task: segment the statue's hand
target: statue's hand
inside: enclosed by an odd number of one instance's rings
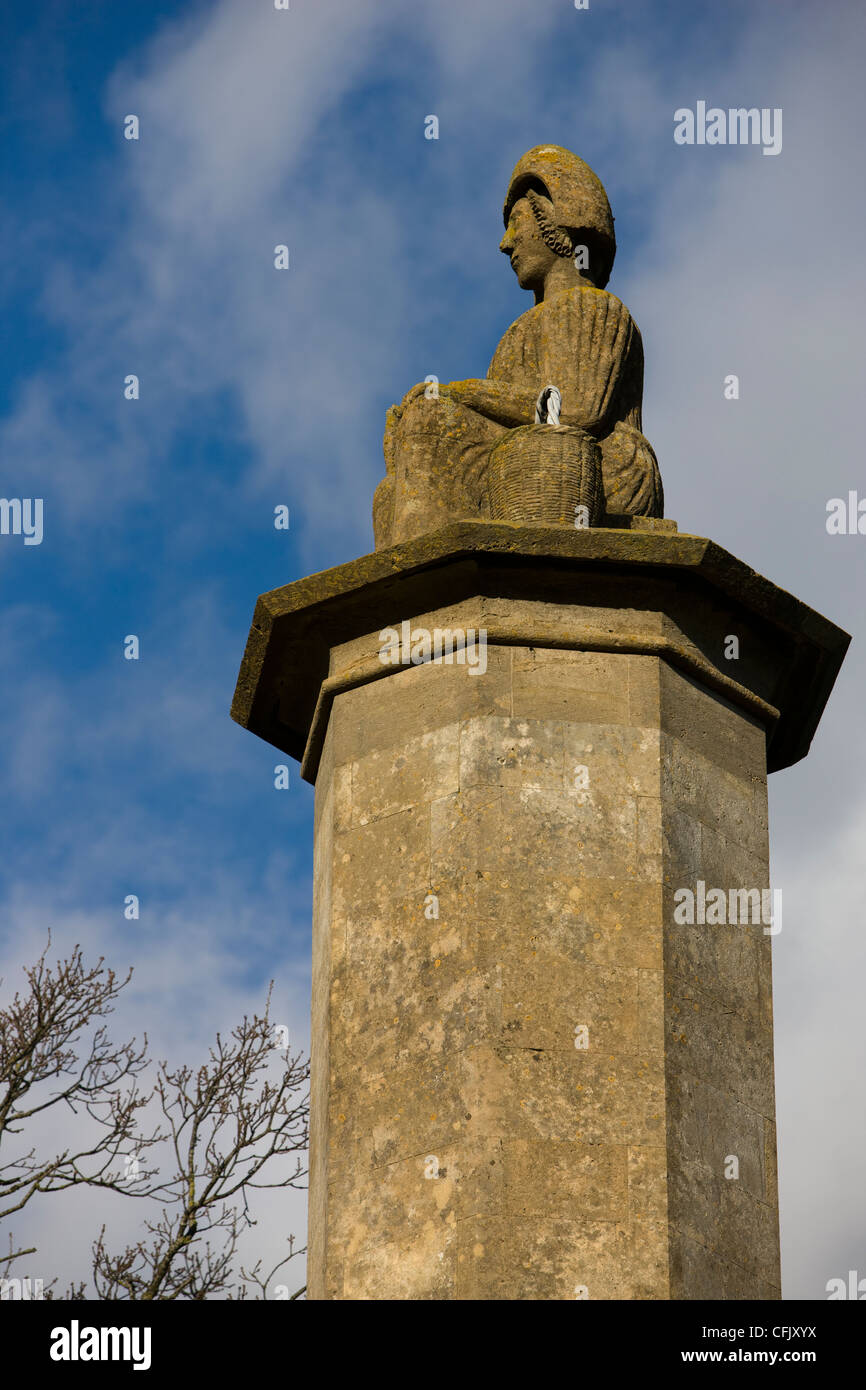
[[[399,405],[393,405],[390,409],[388,413],[393,416],[394,422],[399,421],[405,411],[412,402],[425,396],[430,390],[430,384],[426,382],[421,382],[412,387],[404,396]]]
[[[406,393],[401,404],[401,411],[415,401],[424,398],[435,401],[441,398],[447,398],[458,403],[472,405],[473,388],[481,386],[483,383],[473,381],[442,383],[435,381],[427,381],[416,384]]]
[[[402,407],[405,408],[415,400],[423,397],[431,390],[430,383],[424,382],[420,382],[412,387],[405,395],[402,402]]]

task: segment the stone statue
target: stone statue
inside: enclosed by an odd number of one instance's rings
[[[529,150],[514,168],[504,205],[505,234],[499,249],[508,255],[521,287],[534,292],[535,306],[521,315],[500,340],[485,378],[440,385],[416,384],[387,415],[384,443],[386,475],[376,490],[373,512],[376,549],[412,538],[457,519],[535,521],[544,524],[582,524],[571,516],[573,498],[598,494],[590,524],[602,524],[616,514],[663,516],[663,491],[655,454],[641,431],[643,353],[640,333],[624,304],[605,290],[615,255],[613,219],[603,184],[582,160],[560,146],[544,145]],[[553,467],[556,505],[532,502]]]

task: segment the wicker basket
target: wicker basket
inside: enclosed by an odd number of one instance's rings
[[[491,449],[489,460],[488,484],[492,519],[542,525],[575,527],[578,506],[586,507],[589,526],[598,524],[603,508],[601,453],[598,443],[583,429],[565,425],[535,424],[514,429]]]

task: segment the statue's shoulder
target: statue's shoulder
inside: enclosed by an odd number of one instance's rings
[[[539,309],[549,308],[550,312],[573,316],[604,317],[610,316],[614,318],[631,317],[628,310],[621,300],[607,290],[588,286],[578,286],[553,296],[534,308]]]
[[[641,337],[638,327],[626,305],[609,291],[588,286],[580,286],[566,291],[535,307],[542,310],[548,302],[552,315],[546,322],[552,327],[555,323],[560,330],[576,341],[586,342],[587,338],[600,347],[604,342],[615,356],[623,352],[641,351]]]
[[[557,343],[565,351],[583,353],[588,342],[598,347],[606,343],[615,360],[641,337],[627,308],[618,298],[607,291],[590,286],[576,286],[553,295],[527,310],[511,324],[501,338],[488,371],[488,376],[512,378],[520,365],[531,370]]]
[[[511,326],[505,334],[530,334],[553,321],[580,321],[593,322],[599,319],[622,323],[633,322],[629,311],[622,301],[608,291],[590,286],[576,286],[553,295],[527,310]]]

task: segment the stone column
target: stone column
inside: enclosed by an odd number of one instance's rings
[[[768,897],[767,772],[804,756],[848,642],[845,634],[704,539],[674,535],[672,523],[644,523],[641,530],[560,531],[464,523],[276,591],[259,600],[233,711],[240,722],[298,758],[316,789],[309,1297],[321,1299],[771,1299],[780,1297],[770,957],[775,922]],[[383,629],[418,634],[483,629],[487,646],[465,660],[382,663]]]

